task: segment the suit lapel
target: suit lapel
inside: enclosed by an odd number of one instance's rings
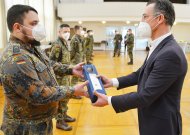
[[[155,49],[149,57],[147,61],[145,58],[145,61],[140,72],[139,79],[140,79],[142,74],[143,74],[144,69],[145,69],[147,64],[152,62],[153,61],[155,57],[158,53],[165,45],[167,42],[173,39],[174,39],[173,36],[174,35],[169,35],[171,36],[166,37]]]

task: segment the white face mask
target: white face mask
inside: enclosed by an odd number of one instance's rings
[[[140,22],[137,28],[137,37],[144,38],[151,38],[152,32],[159,24],[157,24],[152,30],[150,26],[147,22]],[[151,23],[152,21],[153,20],[159,16],[157,16],[150,21]]]
[[[46,36],[46,34],[45,29],[42,25],[38,24],[37,25],[32,28],[32,29],[23,25],[22,26],[28,29],[32,30],[32,36],[26,35],[26,36],[34,38],[36,41],[40,41],[44,39]]]
[[[85,39],[88,35],[86,32],[84,35]]]
[[[82,30],[80,33],[81,36],[84,36],[85,32]]]
[[[150,25],[146,22],[140,22],[137,28],[137,37],[144,38],[150,38],[152,33],[152,31]]]
[[[70,33],[68,32],[66,33],[62,33],[62,38],[66,40],[67,42],[70,36]]]
[[[95,33],[91,32],[88,34],[92,36],[92,35]]]

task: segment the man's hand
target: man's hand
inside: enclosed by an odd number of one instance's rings
[[[91,105],[98,107],[103,107],[107,105],[108,105],[108,97],[106,95],[99,93],[96,91],[94,91],[94,93],[98,98],[96,102]]]
[[[78,77],[83,78],[84,77],[83,74],[83,70],[82,66],[86,63],[83,62],[81,63],[80,63],[76,65],[72,68],[72,74]]]
[[[75,85],[74,88],[74,95],[77,96],[82,96],[89,97],[88,92],[84,90],[84,87],[88,85],[87,84],[90,82],[86,81],[84,83]]]
[[[96,77],[100,77],[104,86],[104,88],[114,87],[113,86],[113,84],[112,80],[102,75],[99,75]]]

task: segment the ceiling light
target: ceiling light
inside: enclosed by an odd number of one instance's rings
[[[84,23],[82,21],[78,21],[79,25],[80,24]]]
[[[126,21],[127,25],[128,24],[132,23],[130,21]]]
[[[102,24],[106,24],[106,21],[102,21]]]

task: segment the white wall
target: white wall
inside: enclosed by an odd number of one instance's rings
[[[83,22],[85,23],[81,24],[82,26],[88,28],[86,29],[90,29],[94,30],[94,38],[96,42],[99,42],[106,39],[106,27],[119,27],[130,26],[130,24],[128,26],[125,22],[109,22],[105,24],[103,24],[100,22]],[[177,23],[177,25],[174,25],[172,29],[172,32],[178,42],[179,41],[181,40],[190,42],[190,23]],[[65,22],[63,23],[67,23],[72,27],[73,27],[79,23],[77,22]],[[57,27],[61,24],[59,23]],[[133,24],[131,24],[131,25],[135,25]]]
[[[62,18],[64,22],[65,21],[104,21],[102,20],[109,21],[125,21],[129,20],[134,21],[138,21],[140,20],[144,10],[145,5],[147,4],[144,2],[112,2],[104,3],[98,2],[100,3],[74,3],[76,4],[70,3],[62,3],[58,5],[58,16]],[[179,22],[190,22],[190,5],[188,4],[174,4],[175,9],[176,13],[176,21]]]
[[[83,24],[79,24],[82,26],[88,29],[92,29],[94,32],[94,38],[95,42],[99,42],[106,39],[106,27],[121,27],[126,26],[128,25],[124,22],[111,22],[104,24],[103,24],[100,22],[84,22]],[[76,26],[74,25],[79,25],[78,22],[63,22],[68,24],[72,27]],[[60,25],[56,26],[59,27],[59,26]]]
[[[177,41],[186,41],[190,42],[190,23],[180,23],[178,24],[174,26],[173,25],[172,32]]]

